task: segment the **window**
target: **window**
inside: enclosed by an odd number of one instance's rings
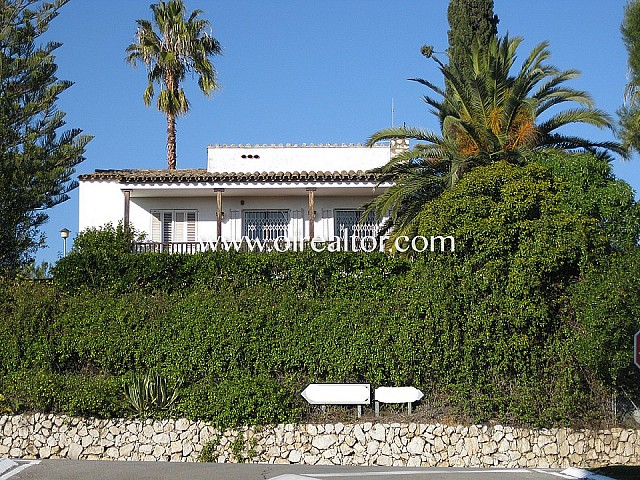
[[[197,211],[177,210],[155,210],[151,212],[152,216],[152,240],[156,242],[196,242]]]
[[[243,211],[243,235],[253,240],[255,239],[271,241],[279,237],[288,237],[288,230],[290,214],[288,210],[257,210],[253,211]]]
[[[370,236],[377,237],[379,229],[379,226],[372,211],[368,214],[364,222],[360,223],[363,214],[363,210],[334,210],[334,235],[343,238],[346,229],[348,238],[353,236],[362,237]]]

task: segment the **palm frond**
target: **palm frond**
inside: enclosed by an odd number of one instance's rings
[[[573,109],[560,112],[554,115],[544,122],[538,125],[538,130],[545,134],[549,134],[562,127],[570,124],[579,123],[587,124],[601,128],[613,129],[613,121],[609,114],[601,110],[595,109],[588,109]]]

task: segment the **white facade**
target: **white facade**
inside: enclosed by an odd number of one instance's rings
[[[221,146],[217,145],[208,147],[208,165],[207,170],[211,172],[264,172],[355,171],[365,171],[382,166],[389,161],[390,147],[382,145],[371,148],[353,144],[315,145],[281,145],[257,145]]]
[[[208,168],[175,170],[106,170],[80,176],[79,230],[102,226],[109,222],[116,224],[122,220],[144,234],[149,241],[160,243],[177,242],[211,242],[219,239],[233,241],[248,237],[274,241],[279,236],[298,242],[315,238],[327,241],[338,235],[347,227],[352,234],[373,235],[378,222],[358,223],[363,205],[390,186],[386,184],[378,185],[378,176],[367,171],[385,164],[391,159],[392,145],[369,147],[347,145],[225,146],[208,146]]]

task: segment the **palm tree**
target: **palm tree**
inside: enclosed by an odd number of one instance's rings
[[[623,106],[618,110],[619,122],[619,135],[624,145],[640,153],[640,1],[634,0],[627,3],[624,9],[624,17],[621,29],[623,39],[628,55],[628,81],[625,92]]]
[[[153,84],[158,83],[162,88],[157,100],[157,108],[167,116],[167,161],[169,169],[176,169],[176,118],[187,113],[191,107],[180,85],[188,73],[198,75],[198,84],[202,92],[208,96],[219,87],[216,78],[216,72],[209,58],[221,54],[221,45],[209,32],[211,28],[209,21],[197,18],[203,11],[195,10],[187,17],[186,8],[182,0],[170,0],[167,2],[161,1],[150,6],[153,16],[153,24],[147,20],[137,20],[138,27],[135,42],[127,47],[127,60],[134,68],[139,61],[147,66],[148,84],[143,96],[144,103],[149,106],[155,93]]]
[[[516,75],[512,75],[516,58],[516,51],[522,39],[505,37],[492,39],[487,49],[476,45],[470,53],[474,72],[470,79],[457,65],[445,65],[434,56],[432,47],[422,47],[423,56],[436,60],[447,84],[447,91],[424,79],[411,79],[427,87],[442,98],[422,97],[440,121],[440,133],[410,127],[388,128],[373,134],[366,144],[370,146],[379,141],[399,138],[419,141],[410,150],[392,159],[384,166],[374,171],[381,174],[381,182],[393,181],[395,185],[368,205],[367,212],[375,211],[379,218],[391,212],[389,227],[394,227],[394,235],[415,233],[417,213],[425,203],[453,185],[471,168],[501,160],[517,163],[525,162],[531,150],[553,149],[591,151],[609,158],[611,152],[623,155],[625,150],[616,142],[596,142],[580,137],[560,134],[557,129],[572,124],[587,124],[602,128],[613,128],[612,117],[594,107],[591,97],[585,92],[572,89],[562,85],[580,74],[574,70],[561,71],[545,63],[551,57],[546,42],[537,45],[523,62]],[[548,115],[550,108],[573,101],[579,106]]]

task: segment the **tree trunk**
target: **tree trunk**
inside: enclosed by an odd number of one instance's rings
[[[175,115],[167,114],[167,162],[169,170],[175,170],[177,161],[176,146],[176,120]]]

